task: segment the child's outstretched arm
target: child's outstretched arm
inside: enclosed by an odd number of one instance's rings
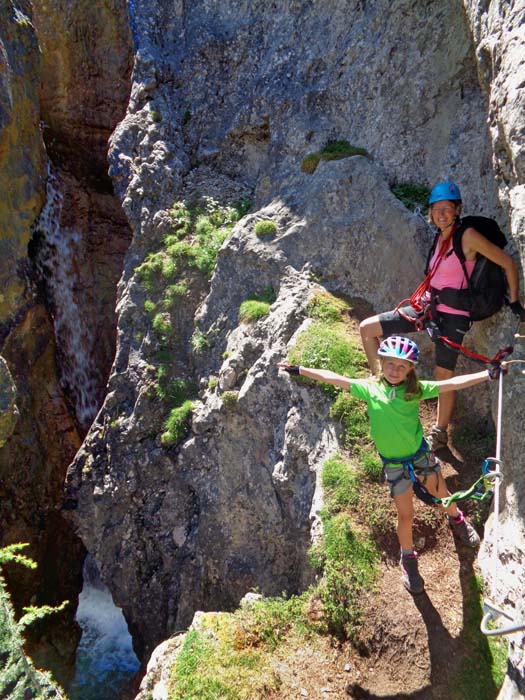
[[[362,380],[353,379],[340,375],[329,370],[315,369],[308,368],[296,365],[291,365],[287,363],[277,363],[277,366],[291,374],[299,374],[308,378],[333,385],[348,390],[351,384],[356,383],[361,383]]]
[[[487,380],[498,379],[500,372],[507,372],[504,368],[506,362],[501,362],[501,364],[493,365],[488,369],[475,373],[464,375],[456,376],[446,380],[438,381],[437,384],[439,385],[440,393],[444,393],[462,389],[469,387]]]

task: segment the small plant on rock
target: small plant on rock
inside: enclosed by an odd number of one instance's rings
[[[308,174],[312,174],[316,169],[321,159],[329,161],[359,155],[370,158],[369,154],[364,148],[352,146],[347,140],[336,140],[334,141],[328,141],[323,148],[319,151],[308,154],[302,161],[301,166],[301,170]]]
[[[430,190],[426,186],[410,183],[399,183],[391,188],[392,193],[408,208],[412,211],[419,207],[425,213],[428,209],[428,202],[430,194]]]
[[[271,305],[275,300],[275,293],[272,287],[268,287],[260,294],[255,294],[251,296],[241,304],[239,311],[239,316],[240,320],[247,323],[254,322],[268,315]]]
[[[268,238],[274,236],[277,232],[277,226],[274,221],[268,220],[261,220],[256,223],[254,229],[256,235],[260,238]]]

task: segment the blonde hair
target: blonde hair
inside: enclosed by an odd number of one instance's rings
[[[409,371],[403,383],[405,384],[405,393],[404,398],[406,401],[417,400],[421,398],[422,393],[415,367],[414,365]],[[378,380],[390,386],[390,383],[386,379],[382,370],[382,369]]]

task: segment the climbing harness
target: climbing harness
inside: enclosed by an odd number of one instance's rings
[[[441,502],[433,496],[427,489],[423,483],[419,481],[418,476],[423,476],[425,481],[428,475],[436,472],[439,465],[438,461],[433,465],[426,467],[419,468],[413,466],[415,462],[429,451],[427,442],[424,438],[419,448],[414,454],[402,459],[390,459],[379,455],[382,461],[385,478],[392,490],[403,478],[409,477],[412,481],[414,494],[421,500],[427,504],[431,505]],[[397,478],[391,481],[386,476],[386,467],[389,465],[400,465],[403,471]]]
[[[494,523],[492,533],[493,542],[492,561],[492,569],[495,574],[499,563],[498,541],[499,537],[499,518],[500,498],[499,489],[502,476],[500,468],[502,464],[501,459],[502,416],[503,406],[503,371],[499,375],[497,414],[496,443],[496,457],[494,461],[497,465],[494,489]],[[480,626],[481,632],[487,636],[501,636],[525,630],[525,621],[517,622],[506,612],[495,606],[485,599],[482,605],[484,613]],[[489,622],[497,622],[500,618],[504,618],[503,625],[493,628],[489,627]],[[508,360],[506,364],[515,363],[525,363],[525,360]],[[515,333],[513,337],[525,337]]]

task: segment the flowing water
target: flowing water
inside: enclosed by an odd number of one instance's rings
[[[58,175],[50,168],[48,173],[46,203],[37,222],[33,226],[33,235],[38,241],[38,251],[35,257],[35,263],[41,279],[45,286],[47,299],[52,309],[61,385],[73,404],[78,424],[86,432],[98,410],[100,399],[97,395],[97,389],[100,385],[100,373],[93,360],[94,332],[90,329],[82,307],[82,284],[80,269],[86,258],[85,245],[80,234],[73,228],[61,226],[61,215],[64,202]]]
[[[131,638],[122,611],[115,605],[108,589],[100,582],[92,561],[88,556],[84,570],[84,587],[79,599],[79,605],[76,618],[83,631],[81,640],[77,651],[74,680],[68,694],[69,700],[121,700],[126,697],[139,668],[139,662],[133,650]]]

